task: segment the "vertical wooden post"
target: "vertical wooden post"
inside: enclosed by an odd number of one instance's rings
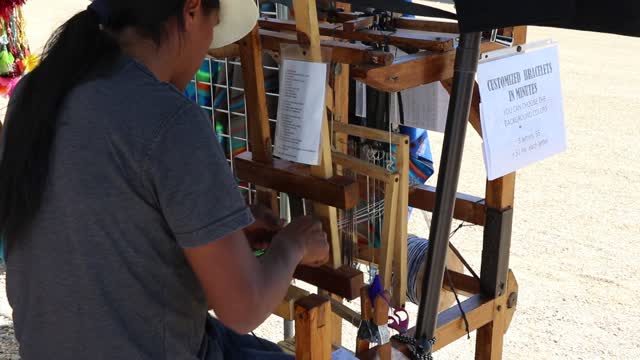
[[[331,311],[330,301],[323,297],[313,294],[297,301],[295,307],[296,325],[295,323],[296,335],[296,359],[301,360],[326,360],[331,358],[331,323],[330,319]]]
[[[333,73],[331,77],[333,81],[331,85],[333,92],[333,108],[332,112],[333,120],[337,122],[348,123],[349,109],[349,65],[345,64],[332,64],[331,70]],[[332,341],[335,346],[342,346],[342,318],[336,314],[332,314]],[[346,134],[331,134],[336,137],[335,145],[338,151],[345,153],[349,152],[347,143],[348,137]],[[333,299],[341,303],[343,299],[335,295],[329,295]],[[336,173],[342,176],[342,169],[336,165]]]
[[[398,204],[398,194],[399,176],[395,175],[388,179],[384,189],[385,193],[384,202],[384,217],[381,232],[382,237],[380,267],[380,277],[384,289],[387,290],[391,288],[391,282],[394,263],[399,262],[394,260],[393,256],[396,249],[396,243],[400,240],[395,238],[396,234],[397,220]]]
[[[508,297],[505,293],[507,284],[509,254],[511,238],[511,229],[512,209],[514,200],[515,178],[515,172],[501,178],[487,182],[486,196],[487,214],[487,219],[484,232],[483,248],[481,270],[481,283],[483,292],[490,296],[496,298],[493,320],[492,322],[477,330],[476,347],[476,360],[497,360],[502,359],[503,341],[507,316],[507,303]]]
[[[334,96],[334,102],[333,121],[349,124],[349,83],[350,67],[346,64],[336,64],[333,84]],[[338,151],[346,153],[348,149],[347,144],[348,136],[345,134],[336,134],[336,140],[335,145]]]
[[[314,62],[322,62],[319,30],[315,0],[293,0],[297,34],[299,44],[305,49],[305,56],[306,60]],[[337,212],[335,208],[320,204],[314,204],[314,215],[322,221],[331,243],[331,264],[335,269],[341,266],[340,242],[337,229]],[[323,178],[330,178],[333,174],[329,129],[326,112],[324,111],[320,145],[320,164],[311,168],[312,175]]]
[[[363,322],[371,320],[373,317],[372,311],[373,307],[369,297],[369,284],[361,288],[360,296],[361,308],[361,321]],[[370,344],[368,340],[357,338],[356,341],[356,355],[363,353],[369,350]]]
[[[380,295],[376,297],[374,303],[374,307],[373,311],[374,323],[379,326],[385,326],[388,322],[388,318],[389,306],[384,298]],[[388,342],[377,347],[378,358],[381,360],[391,360],[391,356],[392,348],[390,338]]]
[[[397,144],[396,159],[396,169],[399,175],[398,197],[397,206],[396,234],[394,250],[394,262],[393,266],[394,280],[392,301],[392,305],[397,308],[404,307],[406,301],[408,268],[407,259],[408,219],[409,175],[409,164],[410,160],[409,151],[409,139],[407,136],[401,143]]]
[[[509,315],[507,311],[508,294],[505,295],[508,277],[508,258],[511,239],[511,229],[512,211],[514,203],[515,182],[516,174],[512,173],[501,178],[487,182],[485,200],[487,208],[487,219],[485,227],[485,233],[482,259],[481,280],[483,291],[497,298],[493,322],[477,330],[476,349],[476,360],[497,360],[502,358],[504,332],[509,321]],[[527,26],[518,26],[513,29],[514,45],[521,45],[526,43],[527,31]]]
[[[244,83],[246,103],[252,105],[246,107],[246,113],[248,128],[249,143],[254,159],[261,162],[268,163],[272,162],[272,145],[266,98],[266,94],[262,58],[262,51],[259,34],[258,26],[256,26],[249,34],[239,41],[239,46]],[[258,189],[257,196],[257,201],[269,207],[276,212],[278,208],[277,195],[272,191]]]

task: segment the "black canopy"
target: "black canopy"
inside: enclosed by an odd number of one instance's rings
[[[605,2],[590,0],[528,0],[523,1],[507,0],[455,0],[460,26],[463,32],[473,32],[518,25],[536,25],[619,34],[633,36],[640,36],[640,0],[610,0]]]
[[[453,19],[457,18],[462,32],[477,32],[518,25],[534,25],[610,33],[640,37],[640,0],[610,0],[606,2],[590,0],[454,0],[458,15],[416,3],[408,3],[403,0],[340,0],[361,7],[369,7],[387,10],[406,14]]]

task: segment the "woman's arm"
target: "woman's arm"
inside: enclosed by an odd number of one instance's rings
[[[326,262],[329,255],[329,247],[320,222],[307,217],[295,220],[275,236],[267,254],[258,259],[253,255],[243,231],[239,231],[216,241],[212,241],[205,245],[185,249],[184,252],[204,290],[210,307],[224,324],[239,333],[246,333],[253,330],[266,319],[283,299],[290,284],[296,266],[301,262],[312,265]]]

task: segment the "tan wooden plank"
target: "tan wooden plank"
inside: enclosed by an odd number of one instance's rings
[[[330,300],[314,294],[297,301],[295,307],[296,320],[295,324],[296,332],[296,359],[301,360],[326,360],[331,358],[331,323],[330,319],[331,311]]]
[[[485,221],[486,213],[485,201],[481,198],[466,194],[461,193],[457,193],[454,211],[454,218],[460,220],[468,222],[477,225],[484,225]],[[435,187],[424,185],[418,185],[411,188],[409,195],[409,206],[426,211],[433,212],[435,205]]]
[[[439,33],[459,34],[459,27],[457,22],[434,21],[411,18],[404,18],[400,17],[394,19],[394,25],[398,28]]]
[[[513,28],[512,32],[514,39],[514,45],[522,45],[526,43],[527,41],[528,26],[517,26]]]
[[[272,158],[271,137],[266,98],[262,57],[262,52],[257,25],[248,35],[238,42],[239,53],[241,58],[242,70],[245,87],[244,93],[247,103],[252,105],[247,107],[247,113],[246,113],[248,129],[249,145],[255,160],[260,162],[267,163],[271,162]],[[277,196],[276,193],[269,191],[257,191],[257,198],[258,202],[264,204],[276,212],[278,208]]]
[[[343,266],[336,269],[329,266],[324,266],[316,268],[305,266],[298,266],[293,274],[295,278],[306,282],[332,293],[347,299],[352,300],[358,297],[360,293],[360,289],[364,283],[364,276],[362,272],[349,266]]]
[[[410,161],[409,146],[409,139],[405,138],[397,144],[396,155],[396,169],[399,175],[398,196],[398,204],[396,226],[396,234],[394,250],[394,262],[393,266],[395,277],[395,283],[393,287],[392,305],[397,308],[403,307],[406,302],[407,282],[408,274],[407,251],[408,225],[409,180],[409,165]]]
[[[382,284],[385,290],[391,289],[392,284],[393,264],[394,260],[393,257],[395,249],[396,235],[398,195],[399,175],[394,175],[385,185],[384,210],[384,217],[381,232],[382,237],[381,246],[381,258],[379,271]]]
[[[358,66],[352,69],[353,77],[378,90],[390,92],[398,92],[437,81],[439,81],[453,77],[453,66],[455,59],[455,51],[440,52],[426,51],[415,54],[397,57],[391,65],[383,67],[362,66]]]
[[[361,314],[354,310],[348,307],[341,301],[334,298],[330,298],[333,313],[346,321],[355,327],[359,326],[362,319]]]
[[[349,84],[350,68],[348,65],[339,63],[335,65],[333,81],[333,86],[335,97],[335,104],[333,114],[333,122],[332,127],[337,123],[348,123],[349,119]],[[347,141],[348,137],[346,134],[336,134],[334,137],[334,147],[339,151],[343,153],[347,153],[348,147]]]
[[[295,23],[295,28],[299,44],[305,49],[305,54],[306,60],[314,62],[322,62],[322,58],[317,14],[315,1],[311,0],[293,0],[293,6],[296,20]],[[314,204],[314,215],[322,221],[329,240],[331,245],[331,264],[335,269],[341,266],[340,242],[337,225],[337,212],[335,208],[316,202]],[[326,110],[323,115],[323,121],[321,133],[320,165],[312,167],[311,172],[314,176],[325,179],[333,176],[333,167],[332,163],[329,131]]]
[[[331,60],[336,63],[360,65],[388,65],[392,63],[394,58],[393,54],[374,50],[369,47],[362,44],[355,44],[331,40],[321,40],[321,46],[332,48],[331,55]],[[279,52],[281,48],[281,44],[293,44],[298,42],[296,35],[288,32],[279,32],[261,29],[260,34],[263,48],[270,51]]]
[[[386,301],[383,297],[379,295],[375,298],[374,302],[373,317],[374,323],[379,326],[387,325],[388,321],[389,306]],[[392,345],[390,341],[388,343],[377,346],[377,350],[378,356],[380,360],[391,360],[391,353]]]
[[[460,338],[466,336],[466,328],[457,304],[444,311],[439,314],[435,336],[437,340],[432,350],[436,351],[450,344]],[[495,308],[495,301],[486,299],[479,294],[462,302],[462,306],[465,311],[469,324],[470,331],[473,331],[491,323],[494,316]],[[410,350],[406,345],[393,341],[392,345],[397,351],[393,351],[394,359],[406,359],[410,354]],[[358,358],[364,360],[372,360],[377,358],[377,348],[375,347],[365,352],[356,354]],[[408,331],[408,336],[413,336],[415,332],[414,327]]]
[[[391,180],[396,174],[388,172],[386,169],[371,163],[340,152],[334,151],[332,154],[333,162],[336,164],[352,170],[358,174],[370,177],[378,180],[387,182]]]
[[[381,43],[387,43],[391,45],[408,48],[419,49],[424,49],[434,51],[445,51],[453,49],[454,45],[455,34],[437,33],[432,33],[423,31],[405,30],[400,29],[394,32],[373,30],[349,31],[345,31],[340,24],[320,24],[318,30],[319,35],[327,36],[333,38],[354,41]],[[293,21],[286,20],[262,19],[258,21],[261,28],[276,31],[300,31],[294,25]],[[296,24],[300,21],[296,15]]]
[[[368,17],[363,17],[345,21],[342,28],[345,31],[352,32],[370,28],[373,24],[374,21],[373,16],[366,16]]]
[[[311,176],[311,167],[279,159],[273,159],[270,163],[254,161],[254,153],[246,152],[236,157],[234,163],[235,172],[238,178],[253,183],[262,187],[288,193],[314,201],[345,209],[350,209],[356,206],[359,201],[358,185],[353,178],[341,176],[333,176],[327,179]]]
[[[373,319],[373,305],[368,294],[369,286],[363,286],[360,290],[361,314],[363,321],[367,321]],[[370,344],[368,340],[357,338],[356,341],[356,353],[357,355],[365,353],[369,350]]]
[[[450,276],[455,288],[455,290],[459,296],[464,296],[469,297],[477,295],[481,293],[480,284],[479,280],[471,276],[461,273],[463,271],[463,267],[460,263],[456,270],[447,270]],[[446,273],[443,280],[443,289],[449,291],[453,291],[449,284]],[[448,254],[448,262],[451,258],[456,259],[454,254]]]
[[[511,173],[495,180],[487,182],[486,191],[486,207],[491,208],[502,210],[512,207],[514,202],[515,183],[516,175],[515,173]]]
[[[394,58],[393,54],[380,51],[374,50],[367,46],[360,44],[355,44],[332,40],[321,40],[322,47],[328,47],[332,48],[331,55],[331,61],[342,64],[365,65],[388,65],[392,63]],[[262,40],[262,46],[267,50],[279,52],[281,44],[293,44],[298,42],[295,34],[291,33],[281,32],[266,30],[260,30],[260,36]]]
[[[337,133],[342,133],[354,136],[361,137],[372,140],[395,144],[400,144],[409,138],[406,135],[398,134],[366,127],[355,125],[340,123],[334,123],[332,130]]]
[[[423,51],[418,53],[395,58],[393,64],[384,67],[368,66],[355,66],[352,70],[352,76],[368,85],[381,91],[394,92],[402,91],[433,82],[446,80],[453,78],[453,67],[455,60],[455,50],[443,51],[445,52]],[[500,44],[486,42],[482,44],[482,52],[503,48]]]
[[[331,71],[331,87],[333,88],[334,100],[334,106],[332,110],[332,119],[334,123],[348,122],[349,118],[349,65],[337,63],[339,64],[332,64]],[[334,295],[330,297],[332,305],[333,317],[333,346],[342,345],[342,319],[346,320],[354,326],[359,326],[360,316],[354,311],[343,305],[343,298]],[[335,146],[338,150],[346,153],[347,149],[346,144],[347,135],[336,137],[338,143],[344,143],[344,146],[339,145]],[[339,171],[338,174],[343,174]]]

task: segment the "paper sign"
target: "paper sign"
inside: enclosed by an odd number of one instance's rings
[[[327,69],[327,64],[285,59],[283,59],[280,70],[280,87],[274,150],[274,155],[284,159],[310,165],[318,165],[320,160],[319,152],[323,117],[325,106],[325,96]]]
[[[529,50],[525,53],[481,63],[478,70],[478,81],[482,103],[480,108],[483,137],[483,147],[488,179],[492,180],[564,151],[566,146],[563,105],[559,68],[558,49],[555,45],[539,49]]]
[[[444,132],[445,130],[450,95],[439,81],[406,90],[401,92],[402,107],[404,118],[404,125],[416,128],[440,132]],[[395,48],[391,51],[395,52],[396,57],[408,55],[407,53],[399,49]]]

